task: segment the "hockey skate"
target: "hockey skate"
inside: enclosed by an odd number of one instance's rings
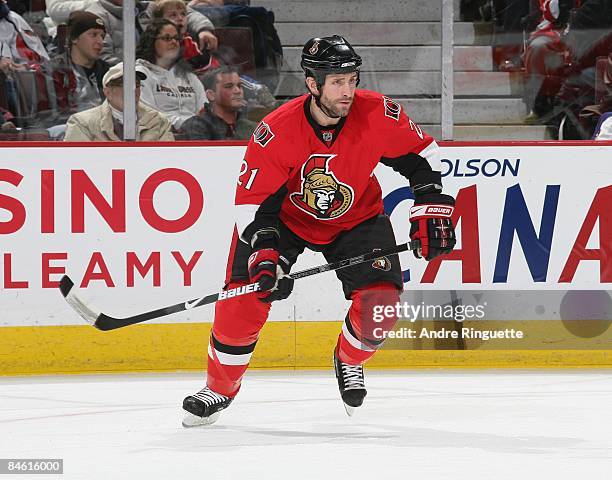
[[[362,405],[364,399],[367,394],[365,387],[364,380],[363,366],[359,365],[351,365],[341,362],[338,357],[336,351],[334,351],[333,361],[339,389],[347,415],[352,416],[356,408]]]
[[[185,398],[183,402],[183,408],[187,413],[182,422],[183,427],[187,428],[208,425],[212,424],[217,421],[222,411],[229,406],[233,399],[213,391],[205,386],[203,389],[196,393]]]

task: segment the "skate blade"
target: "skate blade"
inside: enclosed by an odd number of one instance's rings
[[[343,402],[344,407],[346,412],[349,417],[352,417],[355,411],[356,407],[353,407]]]
[[[207,417],[200,417],[195,415],[188,412],[185,416],[182,421],[182,425],[184,428],[188,428],[211,425],[216,422],[221,415],[221,411],[219,411]]]

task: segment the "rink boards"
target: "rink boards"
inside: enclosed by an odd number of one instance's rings
[[[115,146],[107,145],[0,145],[0,279],[2,310],[0,317],[0,374],[63,372],[203,369],[213,307],[203,307],[156,322],[104,333],[87,326],[66,305],[55,287],[62,274],[69,273],[87,300],[111,315],[124,316],[198,297],[221,289],[233,225],[232,204],[236,178],[248,183],[254,174],[242,165],[244,145],[210,146],[178,143],[162,145]],[[484,304],[487,312],[483,318],[467,318],[460,324],[447,317],[405,323],[417,338],[397,339],[371,362],[380,368],[441,367],[612,366],[612,343],[610,285],[612,274],[612,144],[580,144],[443,145],[442,149],[444,190],[458,198],[455,216],[459,241],[456,251],[442,261],[425,263],[403,253],[400,258],[411,303],[446,305]],[[274,305],[251,365],[266,368],[326,368],[348,304],[333,273],[298,281],[291,299]],[[385,211],[391,216],[398,243],[408,241],[408,211],[413,197],[404,180],[387,167],[374,171],[383,189]],[[479,331],[522,331],[523,338],[453,338],[452,333],[463,328]],[[321,255],[306,252],[294,269],[325,263]]]

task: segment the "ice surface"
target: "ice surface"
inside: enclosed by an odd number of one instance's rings
[[[64,475],[33,478],[158,480],[209,479],[273,480],[356,479],[380,480],[389,478],[422,480],[441,479],[508,479],[517,480],[611,478],[612,462],[612,373],[605,371],[539,372],[495,371],[466,371],[366,372],[367,399],[351,419],[344,413],[332,370],[312,372],[249,372],[237,399],[214,426],[189,429],[180,427],[182,398],[203,386],[203,375],[188,374],[110,375],[0,378],[0,458],[64,458]],[[23,474],[14,478],[31,478]]]

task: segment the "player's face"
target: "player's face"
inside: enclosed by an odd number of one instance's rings
[[[322,87],[320,102],[332,114],[337,117],[347,117],[354,99],[355,92],[357,85],[358,74],[354,72],[342,74],[330,74],[326,76],[325,84]]]

